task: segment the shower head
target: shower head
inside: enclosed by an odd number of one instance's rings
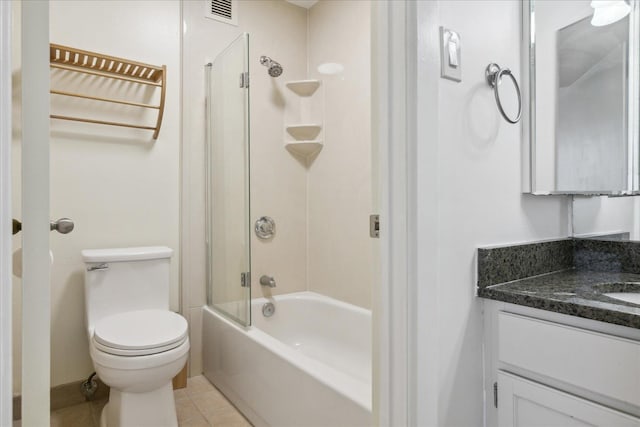
[[[283,67],[277,62],[266,56],[261,56],[260,59],[260,63],[265,66],[268,67],[268,72],[271,77],[278,77],[282,74],[283,70]]]

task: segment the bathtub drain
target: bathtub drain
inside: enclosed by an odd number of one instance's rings
[[[266,302],[262,307],[262,312],[265,317],[270,317],[274,314],[275,310],[275,307],[273,303],[269,302]]]

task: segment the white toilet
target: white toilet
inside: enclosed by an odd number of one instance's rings
[[[188,356],[189,346],[187,322],[183,317],[169,310],[170,259],[173,251],[166,247],[137,247],[133,248],[82,250],[82,256],[86,265],[85,282],[86,315],[91,357],[96,371],[101,380],[110,387],[110,398],[101,415],[101,427],[107,427],[178,426],[171,380],[184,366]]]

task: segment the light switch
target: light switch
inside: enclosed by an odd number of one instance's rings
[[[449,35],[448,46],[448,56],[449,66],[454,67],[452,68],[457,68],[459,64],[458,59],[458,47],[459,39],[457,33],[452,33]]]
[[[441,77],[452,80],[457,82],[461,82],[461,42],[460,37],[457,32],[440,27],[440,35],[441,47],[440,51],[441,55]]]

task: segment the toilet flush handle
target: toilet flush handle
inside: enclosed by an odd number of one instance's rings
[[[92,265],[88,267],[87,266],[87,271],[104,270],[109,268],[109,265],[106,263],[99,263],[101,264]]]

